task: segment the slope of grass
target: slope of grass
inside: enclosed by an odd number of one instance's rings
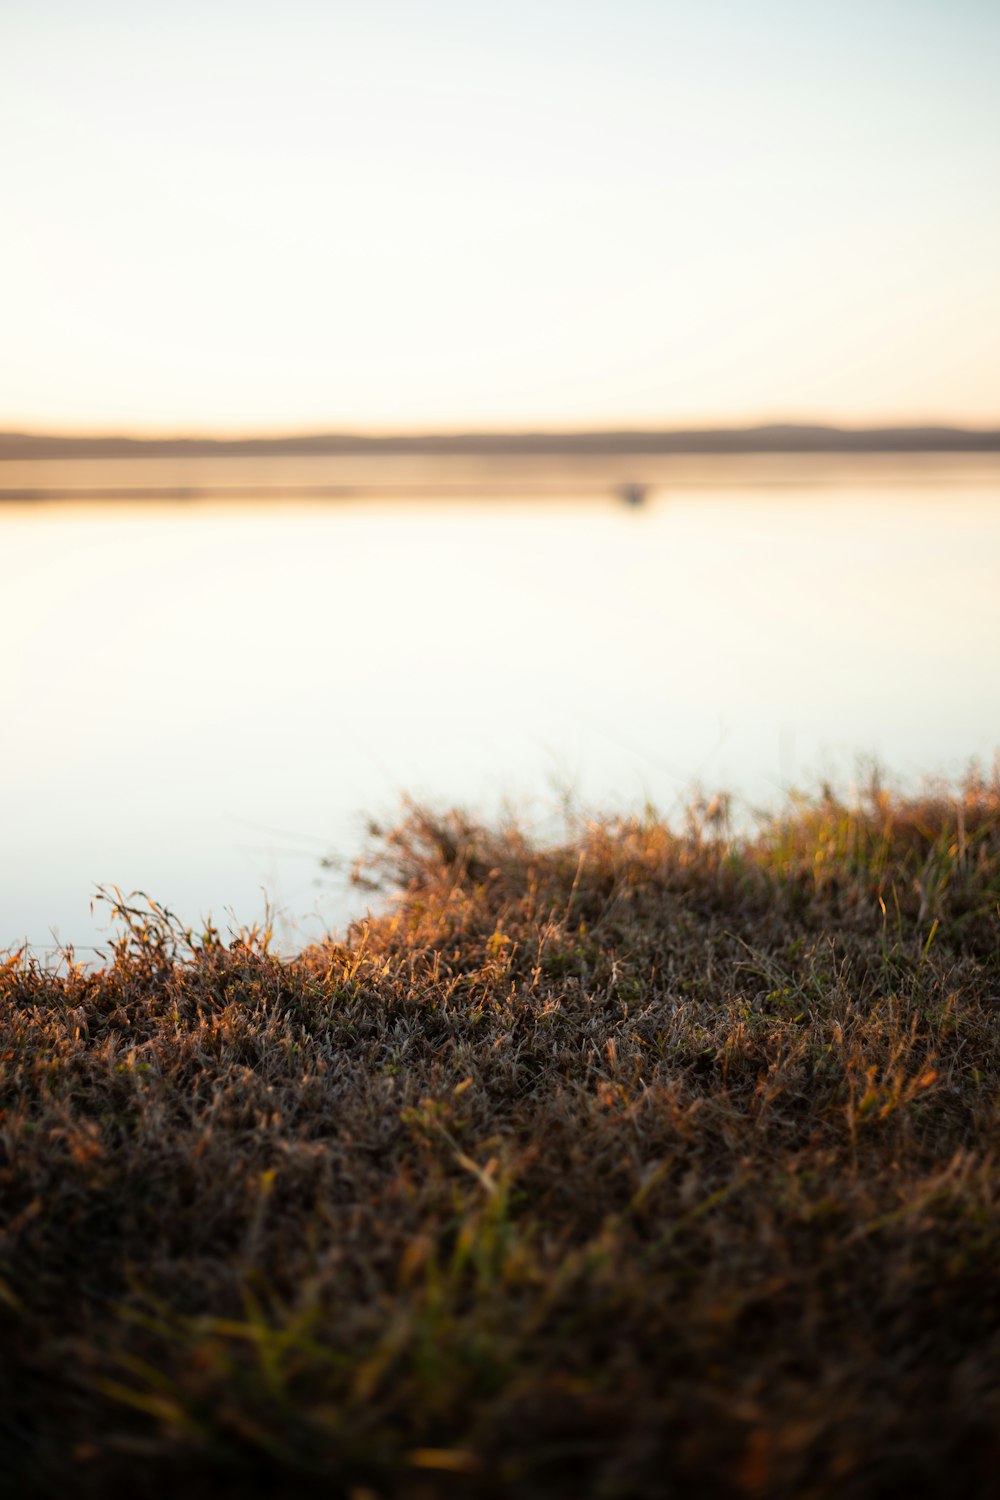
[[[15,1494],[420,1497],[988,1495],[1000,1460],[1000,787],[972,782],[959,793],[905,801],[875,789],[854,809],[832,799],[796,804],[750,839],[730,840],[718,805],[679,836],[654,821],[588,825],[565,848],[535,849],[521,834],[418,813],[385,841],[385,868],[404,890],[394,910],[288,962],[269,953],[265,934],[187,934],[158,906],[119,910],[124,932],[106,968],[42,970],[21,954],[0,969],[0,1472]]]

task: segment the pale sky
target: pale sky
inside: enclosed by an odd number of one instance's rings
[[[4,0],[0,8],[0,427],[175,430],[641,425],[807,418],[862,422],[931,419],[1000,425],[1000,2],[993,0],[511,0],[501,3],[173,0]]]

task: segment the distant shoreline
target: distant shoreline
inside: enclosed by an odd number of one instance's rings
[[[38,433],[0,432],[0,462],[84,458],[121,458],[394,455],[433,456],[543,456],[825,454],[1000,453],[1000,429],[974,430],[945,426],[913,426],[857,428],[799,424],[771,424],[739,428],[664,430],[608,430],[588,432],[472,432],[371,435],[324,433],[261,437],[214,438],[192,437],[63,436]]]

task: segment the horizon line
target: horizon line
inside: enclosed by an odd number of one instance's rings
[[[93,432],[0,429],[0,460],[23,460],[90,455],[109,457],[186,451],[194,456],[266,453],[313,456],[374,452],[441,454],[560,454],[628,452],[708,454],[741,453],[1000,451],[1000,427],[981,427],[929,421],[849,425],[828,422],[795,420],[722,425],[571,427],[550,426],[498,428],[471,426],[452,429],[311,429],[295,431],[138,433],[125,430]]]

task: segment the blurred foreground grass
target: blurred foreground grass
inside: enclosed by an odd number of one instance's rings
[[[653,821],[586,825],[562,848],[536,849],[520,833],[417,812],[384,840],[383,873],[404,890],[394,910],[288,962],[269,953],[266,934],[188,934],[159,906],[119,907],[123,934],[104,970],[41,969],[22,953],[0,968],[0,1473],[11,1494],[390,1497],[993,1495],[1000,1451],[1000,785],[972,780],[963,789],[906,800],[873,787],[856,807],[828,798],[796,803],[750,838],[729,838],[723,804],[712,804],[678,834]]]

